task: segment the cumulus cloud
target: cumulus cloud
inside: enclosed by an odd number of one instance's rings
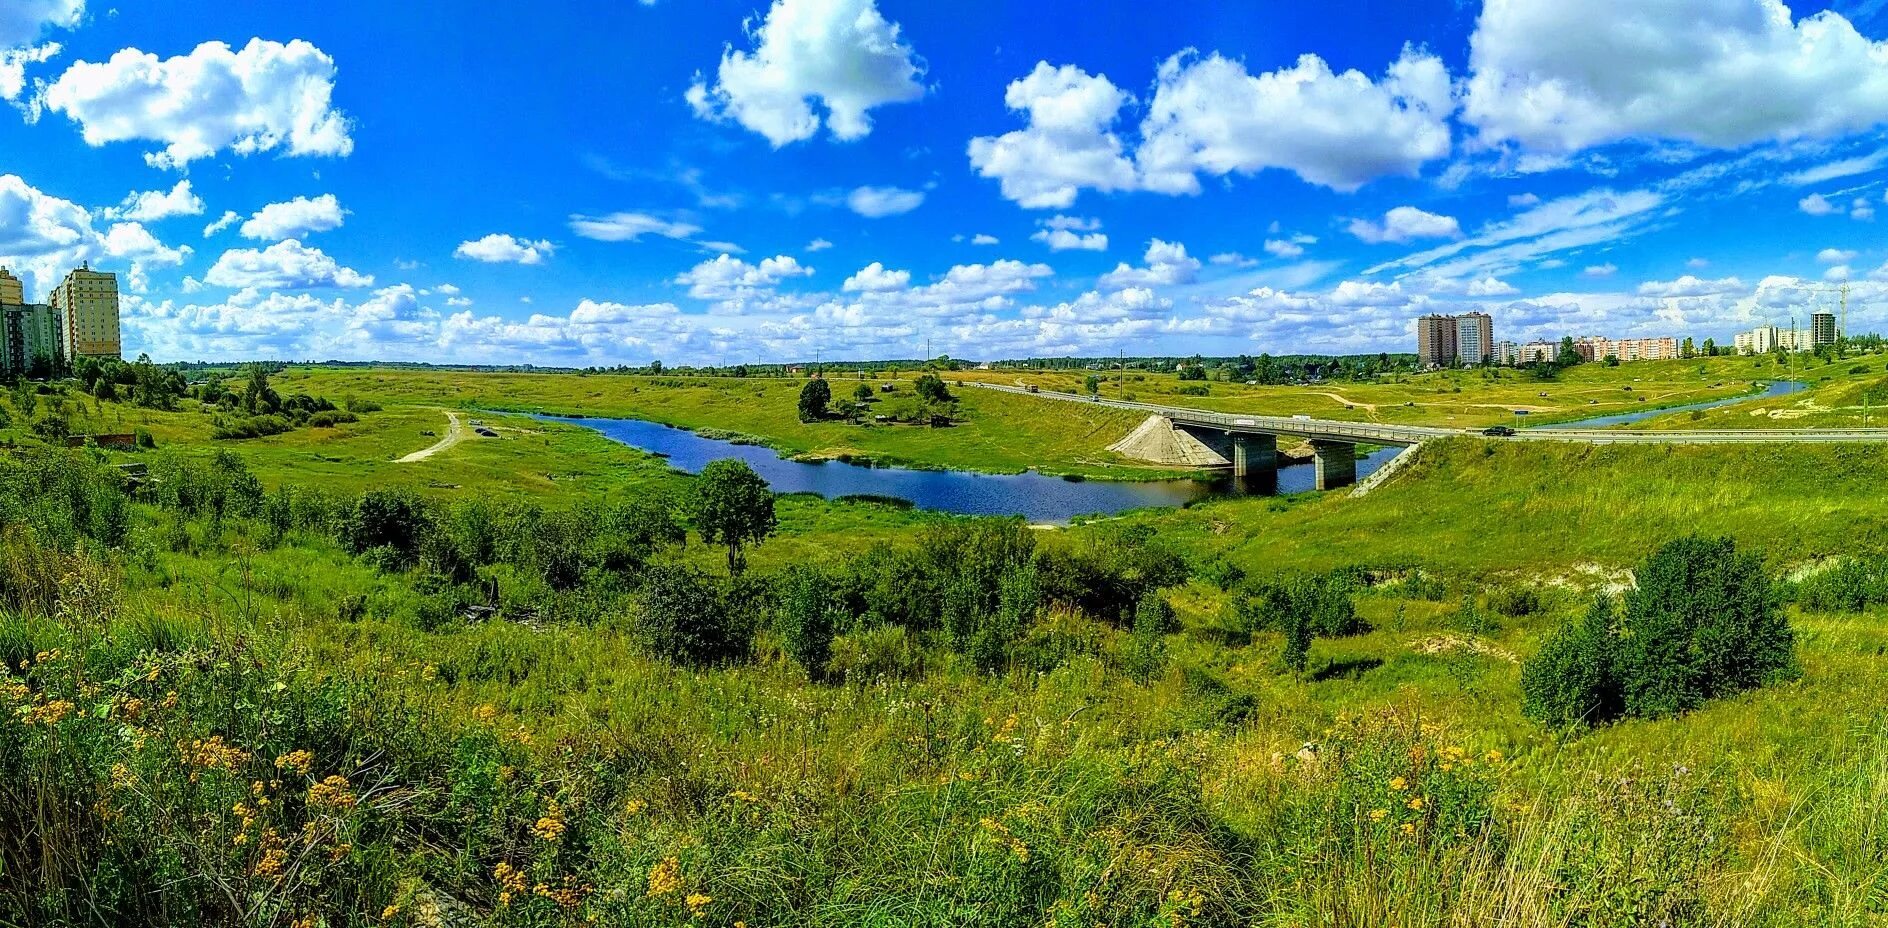
[[[1813,216],[1827,216],[1839,211],[1839,208],[1823,195],[1813,193],[1799,200],[1798,206],[1801,211]]]
[[[813,137],[823,125],[839,140],[855,140],[868,135],[872,127],[869,110],[882,105],[917,100],[923,96],[922,69],[914,51],[902,40],[899,26],[883,18],[874,0],[775,0],[760,27],[749,30],[754,50],[725,49],[713,85],[698,77],[685,96],[698,117],[717,121],[731,120],[767,138],[775,148]]]
[[[906,289],[909,285],[911,276],[909,271],[903,270],[889,271],[879,262],[873,262],[845,281],[842,287],[843,292],[883,292]]]
[[[1745,284],[1735,276],[1714,280],[1702,279],[1693,275],[1684,275],[1672,281],[1648,281],[1640,284],[1637,290],[1638,295],[1661,298],[1713,296],[1745,291]]]
[[[1082,234],[1063,228],[1043,228],[1032,234],[1030,239],[1046,244],[1053,252],[1072,250],[1105,251],[1108,246],[1107,234],[1098,232]]]
[[[1645,230],[1669,199],[1657,190],[1616,191],[1609,188],[1600,188],[1548,201],[1459,239],[1368,268],[1366,274],[1423,272],[1437,278],[1469,278],[1489,274],[1500,275],[1531,266],[1548,267],[1548,256],[1621,239]]]
[[[580,237],[609,242],[637,241],[644,235],[655,235],[672,239],[684,240],[702,231],[700,227],[687,222],[666,220],[642,212],[617,212],[608,215],[595,217],[573,214],[570,218],[570,229]]]
[[[996,237],[991,235],[979,233],[971,237],[971,244],[978,246],[994,246],[1000,244],[1000,240]]]
[[[1401,206],[1388,210],[1381,221],[1359,219],[1349,222],[1348,231],[1360,240],[1371,243],[1395,242],[1400,243],[1427,238],[1459,238],[1462,234],[1457,218],[1432,213],[1410,206]]]
[[[833,243],[823,238],[817,238],[808,243],[804,250],[809,253],[815,253],[829,249],[833,247]]]
[[[305,40],[279,43],[254,38],[238,52],[223,42],[205,42],[187,55],[163,59],[134,48],[122,49],[104,63],[76,62],[46,88],[40,98],[46,110],[64,114],[80,125],[84,140],[93,147],[122,141],[152,141],[164,146],[144,156],[154,167],[179,168],[226,150],[242,155],[273,151],[292,156],[347,156],[353,149],[349,120],[331,105],[336,70],[332,58]]]
[[[1381,176],[1416,176],[1424,164],[1447,156],[1452,145],[1448,119],[1455,106],[1448,72],[1438,57],[1407,47],[1378,82],[1353,69],[1337,74],[1318,55],[1304,54],[1293,67],[1251,76],[1242,63],[1214,54],[1200,57],[1190,51],[1171,56],[1158,70],[1154,97],[1140,130],[1144,139],[1136,155],[1146,188],[1167,193],[1196,193],[1200,189],[1197,175],[1252,174],[1267,168],[1287,169],[1308,182],[1349,192]]]
[[[0,4],[0,48],[12,48],[26,45],[35,41],[50,27],[71,29],[78,25],[85,8],[85,0],[9,0],[4,4]]]
[[[235,225],[242,220],[241,215],[234,211],[225,211],[221,217],[205,226],[203,236],[207,238]]]
[[[17,48],[0,48],[0,100],[17,101],[26,88],[25,70],[28,65],[47,62],[58,56],[62,50],[62,46],[54,41],[39,45]],[[35,118],[38,111],[37,104],[27,102],[20,106],[30,119]]]
[[[1463,117],[1490,143],[1513,141],[1539,151],[1563,153],[1626,139],[1669,140],[1729,149],[1764,140],[1832,136],[1864,129],[1888,120],[1888,44],[1868,41],[1841,15],[1827,10],[1797,21],[1782,0],[1685,0],[1663,3],[1615,0],[1570,5],[1560,0],[1488,0],[1473,32]]]
[[[175,216],[203,214],[205,203],[193,193],[190,180],[181,180],[168,191],[131,192],[119,206],[106,208],[100,212],[105,218],[145,222],[157,221]]]
[[[1857,252],[1853,250],[1841,249],[1831,247],[1822,249],[1816,256],[1817,263],[1826,264],[1844,264],[1849,262],[1857,256]]]
[[[265,241],[304,237],[308,234],[333,230],[342,226],[346,214],[333,194],[324,194],[313,198],[298,196],[290,200],[266,205],[241,224],[239,233],[242,237],[254,240]]]
[[[924,192],[903,189],[895,187],[861,186],[850,192],[846,200],[848,208],[859,215],[869,218],[880,218],[907,213],[919,207],[925,198]]]
[[[524,265],[535,265],[543,263],[555,250],[556,246],[547,240],[533,241],[502,233],[493,233],[476,240],[461,242],[454,251],[454,257],[489,263],[514,263]]]
[[[1604,278],[1613,276],[1618,270],[1617,266],[1609,262],[1598,265],[1587,266],[1583,271],[1583,275],[1590,278]]]
[[[1173,286],[1193,282],[1202,265],[1200,261],[1188,255],[1184,245],[1153,238],[1144,256],[1144,267],[1133,267],[1124,262],[1098,279],[1097,285],[1100,290],[1120,290],[1137,287]]]
[[[778,285],[790,279],[811,276],[815,270],[800,264],[792,255],[777,255],[753,264],[724,253],[715,258],[702,262],[675,278],[675,283],[687,287],[690,297],[719,303],[722,310],[736,312],[758,309],[784,308],[788,305],[769,301]]]
[[[212,285],[231,288],[254,288],[260,290],[299,290],[333,287],[351,288],[371,286],[374,278],[343,266],[320,250],[289,238],[265,249],[233,249],[225,252],[205,275],[205,281]]]
[[[1092,75],[1074,66],[1053,67],[1043,60],[1026,76],[1009,84],[1004,97],[1007,108],[1027,115],[1028,127],[998,136],[973,138],[968,147],[969,160],[980,176],[997,179],[1003,196],[1027,208],[1068,208],[1083,188],[1101,191],[1130,190],[1138,186],[1135,169],[1113,129],[1120,108],[1132,99],[1103,75]]]
[[[102,232],[93,225],[94,214],[73,202],[45,193],[15,175],[0,175],[0,266],[9,267],[41,293],[51,288],[68,270],[84,261],[114,258],[129,262],[128,287],[134,291],[146,288],[150,269],[177,266],[192,252],[187,246],[167,247],[138,221],[117,221]]]

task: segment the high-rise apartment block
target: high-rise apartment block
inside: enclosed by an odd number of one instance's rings
[[[1419,363],[1426,368],[1448,367],[1454,365],[1457,355],[1457,322],[1454,316],[1430,314],[1417,319],[1417,351]]]
[[[0,268],[0,372],[12,375],[50,376],[62,367],[65,358],[62,317],[59,311],[48,305],[26,303],[23,282],[6,268]]]
[[[52,308],[61,314],[64,328],[63,337],[64,356],[70,361],[83,357],[122,358],[117,277],[114,273],[92,271],[88,265],[70,272],[52,292],[49,301]]]
[[[1833,313],[1825,312],[1814,312],[1811,317],[1811,346],[1812,350],[1826,346],[1832,346],[1836,344],[1838,337],[1838,330],[1836,317]]]
[[[1417,352],[1420,364],[1428,368],[1451,367],[1459,364],[1478,365],[1495,358],[1496,350],[1491,317],[1480,311],[1461,315],[1426,314],[1417,320]]]

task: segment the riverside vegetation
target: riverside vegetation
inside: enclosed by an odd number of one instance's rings
[[[17,424],[0,488],[0,923],[235,925],[1034,925],[1873,924],[1888,905],[1880,797],[1888,782],[1880,613],[1888,601],[1879,482],[1888,465],[1873,449],[1567,449],[1442,442],[1372,497],[1223,501],[1054,530],[771,495],[733,463],[690,479],[620,449],[611,475],[561,481],[563,493],[454,491],[518,460],[501,456],[374,484],[308,476],[290,435],[217,442],[174,414],[103,399],[84,416],[148,421],[159,447],[121,454],[57,448]],[[383,449],[372,431],[419,421],[391,408],[337,428],[338,448]],[[545,431],[528,446],[569,464],[595,452],[573,433]],[[145,463],[151,480],[133,484],[115,463]]]

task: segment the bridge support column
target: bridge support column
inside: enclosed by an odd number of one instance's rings
[[[1356,483],[1355,445],[1351,443],[1325,440],[1312,440],[1311,445],[1314,452],[1315,488],[1321,491],[1346,487]]]
[[[1277,483],[1277,441],[1275,435],[1259,433],[1230,433],[1232,453],[1230,457],[1235,480],[1240,481],[1248,490],[1267,493],[1275,492]]]

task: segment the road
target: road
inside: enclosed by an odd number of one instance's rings
[[[1165,406],[1050,391],[1029,392],[1026,388],[987,383],[963,385],[1052,399],[1140,411],[1165,416],[1181,425],[1273,434],[1318,440],[1343,441],[1392,446],[1409,446],[1434,438],[1467,436],[1508,441],[1554,441],[1596,444],[1688,444],[1888,442],[1888,428],[1700,430],[1637,431],[1618,429],[1580,428],[1576,426],[1517,429],[1512,436],[1488,436],[1483,430],[1369,423],[1340,420],[1219,413],[1185,407]]]
[[[396,460],[396,463],[416,463],[427,459],[434,455],[449,449],[463,440],[465,436],[465,429],[458,415],[450,410],[445,412],[449,422],[447,434],[436,443],[428,447],[408,454]]]

